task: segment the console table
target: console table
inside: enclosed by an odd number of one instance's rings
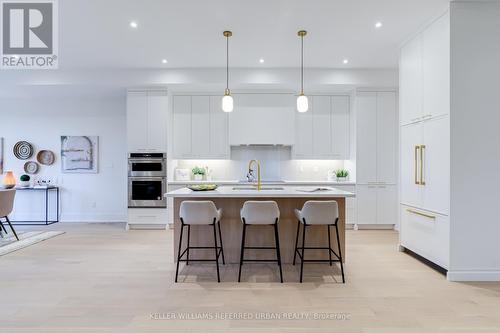
[[[45,211],[45,220],[24,221],[16,220],[11,220],[12,225],[48,225],[53,224],[59,222],[59,204],[60,206],[59,197],[59,187],[55,186],[49,186],[47,187],[30,187],[24,188],[20,187],[16,187],[16,191],[20,192],[31,191],[36,192],[40,192],[40,191],[45,193],[44,197]],[[50,192],[55,193],[56,197],[55,201],[56,213],[56,219],[49,219],[49,206],[53,201],[49,202]]]

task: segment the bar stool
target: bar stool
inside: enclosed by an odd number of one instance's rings
[[[181,261],[186,262],[187,266],[191,260],[200,262],[205,261],[215,261],[217,270],[217,279],[220,283],[219,262],[219,256],[222,255],[223,264],[225,264],[220,222],[222,214],[221,209],[217,209],[215,205],[212,201],[182,201],[180,208],[180,214],[181,228],[178,248],[177,265],[176,269],[175,282],[177,282],[178,277],[179,265]],[[214,246],[210,247],[190,246],[190,233],[191,225],[213,225]],[[214,249],[215,255],[215,259],[189,259],[190,249]],[[185,250],[181,252],[181,248],[183,236],[183,232],[185,225],[188,229],[187,246]],[[218,233],[220,241],[220,246],[218,246],[217,235],[217,225],[218,227]],[[181,258],[186,254],[186,259]]]
[[[342,254],[338,230],[338,224],[339,216],[338,205],[336,201],[308,201],[304,203],[302,210],[295,209],[295,214],[298,220],[297,232],[296,237],[293,265],[295,265],[297,253],[301,261],[300,280],[302,284],[303,276],[303,266],[304,262],[329,262],[331,267],[333,262],[339,262],[341,270],[343,283],[345,283]],[[328,236],[328,247],[305,247],[305,241],[306,227],[316,226],[319,225],[323,225],[327,226]],[[329,251],[329,260],[304,260],[304,253],[306,249],[310,249],[319,250],[323,249]],[[335,226],[338,249],[338,254],[332,249],[331,244],[330,227]],[[301,223],[303,225],[301,253],[299,250],[298,245],[299,232]],[[332,252],[337,258],[332,260]]]
[[[243,225],[242,240],[241,246],[240,261],[238,279],[240,283],[242,266],[243,262],[277,262],[279,267],[281,284],[283,282],[282,267],[281,260],[278,228],[278,224],[280,213],[277,203],[274,201],[246,201],[243,206],[240,212]],[[275,247],[257,247],[253,246],[249,247],[245,247],[246,228],[253,225],[258,225],[262,226],[265,225],[274,227],[275,240]],[[276,260],[259,259],[249,260],[244,259],[244,249],[276,249]]]

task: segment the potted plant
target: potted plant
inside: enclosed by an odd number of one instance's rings
[[[348,170],[344,169],[338,169],[340,170],[336,170],[335,173],[338,182],[339,181],[347,181],[349,176],[349,174]]]
[[[30,181],[31,179],[29,175],[25,174],[24,174],[20,176],[20,186],[23,187],[29,187],[30,185]]]
[[[192,171],[194,178],[195,181],[201,181],[203,180],[203,176],[206,174],[206,170],[203,168],[196,166],[192,169]]]

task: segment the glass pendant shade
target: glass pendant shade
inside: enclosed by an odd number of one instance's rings
[[[308,110],[308,97],[303,94],[302,94],[298,96],[297,101],[297,111],[300,112],[307,112]]]
[[[222,110],[225,112],[232,112],[234,107],[233,98],[227,90],[226,92],[222,99]]]
[[[7,171],[3,179],[3,184],[4,188],[8,188],[7,189],[15,187],[16,184],[16,180],[14,176],[12,171]]]

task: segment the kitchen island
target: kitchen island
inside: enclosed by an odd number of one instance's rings
[[[179,209],[183,200],[212,200],[217,207],[222,209],[221,229],[226,263],[239,263],[242,229],[242,223],[240,217],[240,210],[246,200],[275,200],[280,208],[279,234],[282,262],[289,263],[293,262],[294,248],[298,222],[294,214],[294,209],[301,209],[304,203],[309,200],[336,200],[339,207],[339,220],[338,225],[340,244],[345,262],[345,197],[355,197],[353,193],[329,187],[327,190],[311,191],[316,187],[293,187],[263,186],[260,191],[250,185],[245,186],[224,186],[212,191],[193,191],[187,188],[178,189],[167,193],[164,196],[174,198],[174,259],[176,259],[181,225],[179,215]],[[246,246],[274,246],[274,235],[269,226],[255,226],[247,229]],[[313,247],[325,247],[328,243],[328,232],[326,226],[318,226],[309,228],[306,235],[306,246]],[[202,246],[213,246],[213,236],[208,226],[197,226],[191,229],[191,245]],[[274,250],[254,251],[245,252],[245,258],[252,259],[259,259],[274,258]],[[328,251],[309,250],[306,254],[306,259],[328,259]],[[200,250],[194,251],[192,257],[207,259],[213,258],[213,250]],[[332,248],[337,249],[335,230],[331,228]],[[182,244],[182,249],[187,245]],[[187,241],[184,236],[183,242]]]

